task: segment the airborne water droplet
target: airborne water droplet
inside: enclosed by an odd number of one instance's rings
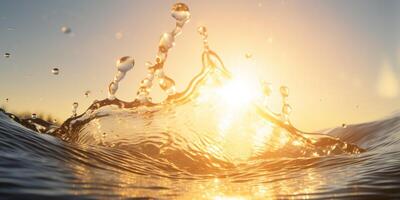
[[[62,28],[61,26],[61,30],[64,34],[68,34],[72,32],[71,30],[72,29],[66,26],[63,26]]]
[[[187,22],[190,18],[190,14],[189,9],[187,5],[183,3],[177,3],[173,5],[171,12],[172,17],[173,17],[179,22],[181,26],[182,25]]]
[[[289,91],[288,87],[284,86],[281,86],[280,88],[280,92],[283,97],[288,97],[289,93]]]
[[[36,113],[32,113],[31,116],[32,119],[36,119],[37,117]]]
[[[174,36],[170,33],[165,33],[161,36],[159,44],[159,48],[161,52],[167,52],[168,50],[169,49],[173,47],[174,45]]]
[[[286,115],[289,115],[291,113],[292,109],[290,105],[289,104],[285,104],[282,109],[282,113]]]
[[[118,88],[118,85],[116,83],[112,82],[109,84],[109,97],[110,99],[114,99],[115,98],[115,94]]]
[[[87,97],[90,95],[91,91],[90,90],[86,90],[88,91],[85,91],[84,95]]]
[[[199,26],[197,30],[199,34],[203,36],[207,36],[208,32],[207,34],[207,30],[206,27],[202,26],[200,26],[200,28]]]
[[[250,53],[246,53],[245,55],[246,59],[251,59],[253,55]]]
[[[132,57],[128,56],[123,56],[125,57],[122,57],[118,60],[116,65],[118,70],[118,71],[126,73],[128,71],[132,69],[135,63],[134,59]]]
[[[77,109],[79,105],[77,102],[74,102],[72,105],[72,113],[74,117],[77,115]]]
[[[59,74],[59,68],[53,68],[52,70],[52,74],[57,75]]]

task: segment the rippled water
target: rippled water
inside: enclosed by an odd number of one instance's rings
[[[364,124],[350,125],[346,128],[337,128],[326,132],[348,142],[354,143],[368,151],[360,154],[347,154],[312,157],[261,158],[239,163],[232,163],[222,158],[216,158],[203,152],[196,151],[196,141],[185,141],[184,139],[163,133],[144,136],[140,134],[125,141],[116,142],[115,146],[96,144],[87,144],[83,141],[67,142],[52,136],[35,132],[19,124],[3,113],[0,113],[0,192],[2,196],[16,197],[61,198],[88,199],[126,197],[193,199],[213,199],[234,198],[241,199],[290,198],[381,198],[386,197],[399,198],[400,180],[400,116],[396,115],[389,118]],[[170,141],[168,146],[163,142],[157,143],[157,141]]]

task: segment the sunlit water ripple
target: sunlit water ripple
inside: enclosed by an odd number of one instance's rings
[[[157,151],[157,144],[144,151],[137,148],[138,144],[120,147],[89,144],[69,143],[52,136],[31,131],[12,120],[6,114],[0,113],[0,190],[1,196],[18,197],[56,198],[93,199],[139,197],[147,198],[210,199],[221,197],[231,197],[255,199],[262,199],[266,197],[283,198],[372,198],[399,198],[400,180],[400,117],[396,115],[383,120],[330,130],[327,134],[333,135],[367,149],[365,153],[327,156],[271,159],[264,158],[236,164],[203,155],[199,152],[184,152],[189,149],[176,147],[170,151],[183,151],[171,153],[174,157],[157,157],[153,151]],[[181,141],[180,145],[189,145],[190,141]],[[146,142],[142,138],[137,141]],[[182,163],[181,167],[175,164]]]

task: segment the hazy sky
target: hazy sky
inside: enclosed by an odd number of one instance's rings
[[[200,68],[201,40],[196,31],[197,26],[204,25],[208,28],[210,45],[222,58],[229,69],[238,68],[253,72],[256,78],[261,78],[270,82],[277,88],[283,83],[290,88],[290,101],[294,110],[292,120],[295,125],[303,129],[310,130],[337,126],[343,123],[355,123],[378,119],[399,109],[400,103],[399,79],[400,51],[399,40],[400,4],[395,1],[370,0],[346,1],[342,0],[306,1],[277,0],[257,1],[242,0],[203,1],[182,1],[190,6],[192,18],[176,41],[176,45],[171,51],[166,67],[167,73],[176,80],[178,90],[185,88],[189,80]],[[117,97],[127,101],[134,100],[138,83],[146,73],[145,62],[154,60],[159,38],[162,32],[169,31],[174,27],[174,20],[170,15],[170,7],[177,1],[93,0],[72,1],[62,0],[0,0],[0,54],[11,53],[11,58],[0,57],[0,104],[13,111],[46,112],[63,119],[71,115],[71,106],[74,101],[80,102],[79,112],[83,112],[94,99],[105,99],[107,86],[116,72],[115,63],[118,58],[127,55],[133,56],[136,61],[135,67],[121,83]],[[59,31],[63,25],[72,28],[72,33],[68,35]],[[52,67],[60,67],[60,74],[56,76],[51,74]],[[245,60],[245,53],[253,54],[252,60]],[[93,91],[88,99],[84,95],[85,90]]]

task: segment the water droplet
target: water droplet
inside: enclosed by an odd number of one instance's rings
[[[162,52],[167,52],[168,50],[169,49],[173,47],[174,45],[174,39],[175,39],[173,35],[170,33],[165,33],[161,36],[159,44],[159,50]]]
[[[163,78],[165,76],[163,70],[161,69],[157,69],[155,72],[155,76],[158,78]]]
[[[32,113],[31,116],[32,119],[36,119],[37,117],[36,113]]]
[[[110,99],[114,99],[116,97],[114,96],[116,92],[118,89],[118,85],[116,83],[112,82],[109,84],[109,97]]]
[[[246,59],[251,59],[253,55],[250,53],[246,53],[245,55]]]
[[[200,28],[199,26],[197,30],[199,34],[206,37],[207,36],[208,36],[207,30],[206,27],[202,26],[200,26]]]
[[[8,58],[12,55],[9,53],[5,53],[4,56],[6,58]]]
[[[281,86],[280,88],[280,92],[283,97],[288,97],[289,93],[289,91],[288,87],[284,86]]]
[[[153,81],[154,77],[154,71],[153,70],[149,70],[149,72],[146,77],[149,81]]]
[[[140,87],[137,93],[137,97],[136,98],[141,102],[146,102],[148,100],[149,90],[147,87]]]
[[[172,17],[173,17],[179,22],[181,26],[182,25],[187,22],[190,18],[190,14],[189,9],[187,5],[183,3],[177,3],[173,5],[171,12]]]
[[[56,68],[56,67],[52,69],[52,74],[57,75],[59,74],[59,68]]]
[[[157,54],[156,58],[156,62],[159,63],[163,63],[165,61],[167,54],[165,52],[159,51]]]
[[[289,115],[291,113],[292,109],[290,105],[288,104],[284,104],[284,106],[282,108],[282,113],[286,115]]]
[[[347,128],[347,124],[343,123],[342,126],[342,128]]]
[[[68,26],[63,26],[62,28],[61,26],[61,30],[64,34],[68,34],[72,32],[71,28],[67,27]]]
[[[84,95],[87,97],[90,95],[91,91],[90,90],[86,90],[88,91],[85,91]]]
[[[165,77],[159,79],[159,84],[162,90],[163,90],[171,94],[171,93],[175,93],[174,89],[171,88],[176,86],[175,85],[175,84],[174,80],[166,76],[163,76]]]
[[[147,78],[146,78],[142,80],[140,84],[140,87],[144,87],[149,88],[153,85],[152,84],[151,80],[150,80]]]
[[[118,60],[116,65],[118,70],[118,71],[126,73],[128,71],[132,69],[135,63],[134,59],[132,57],[128,56],[123,56],[125,57],[122,57]]]
[[[77,102],[74,102],[72,105],[72,113],[74,117],[77,115],[77,109],[79,105]]]
[[[118,83],[124,78],[126,73],[124,72],[118,71],[115,77],[114,76],[114,81],[112,82]]]

